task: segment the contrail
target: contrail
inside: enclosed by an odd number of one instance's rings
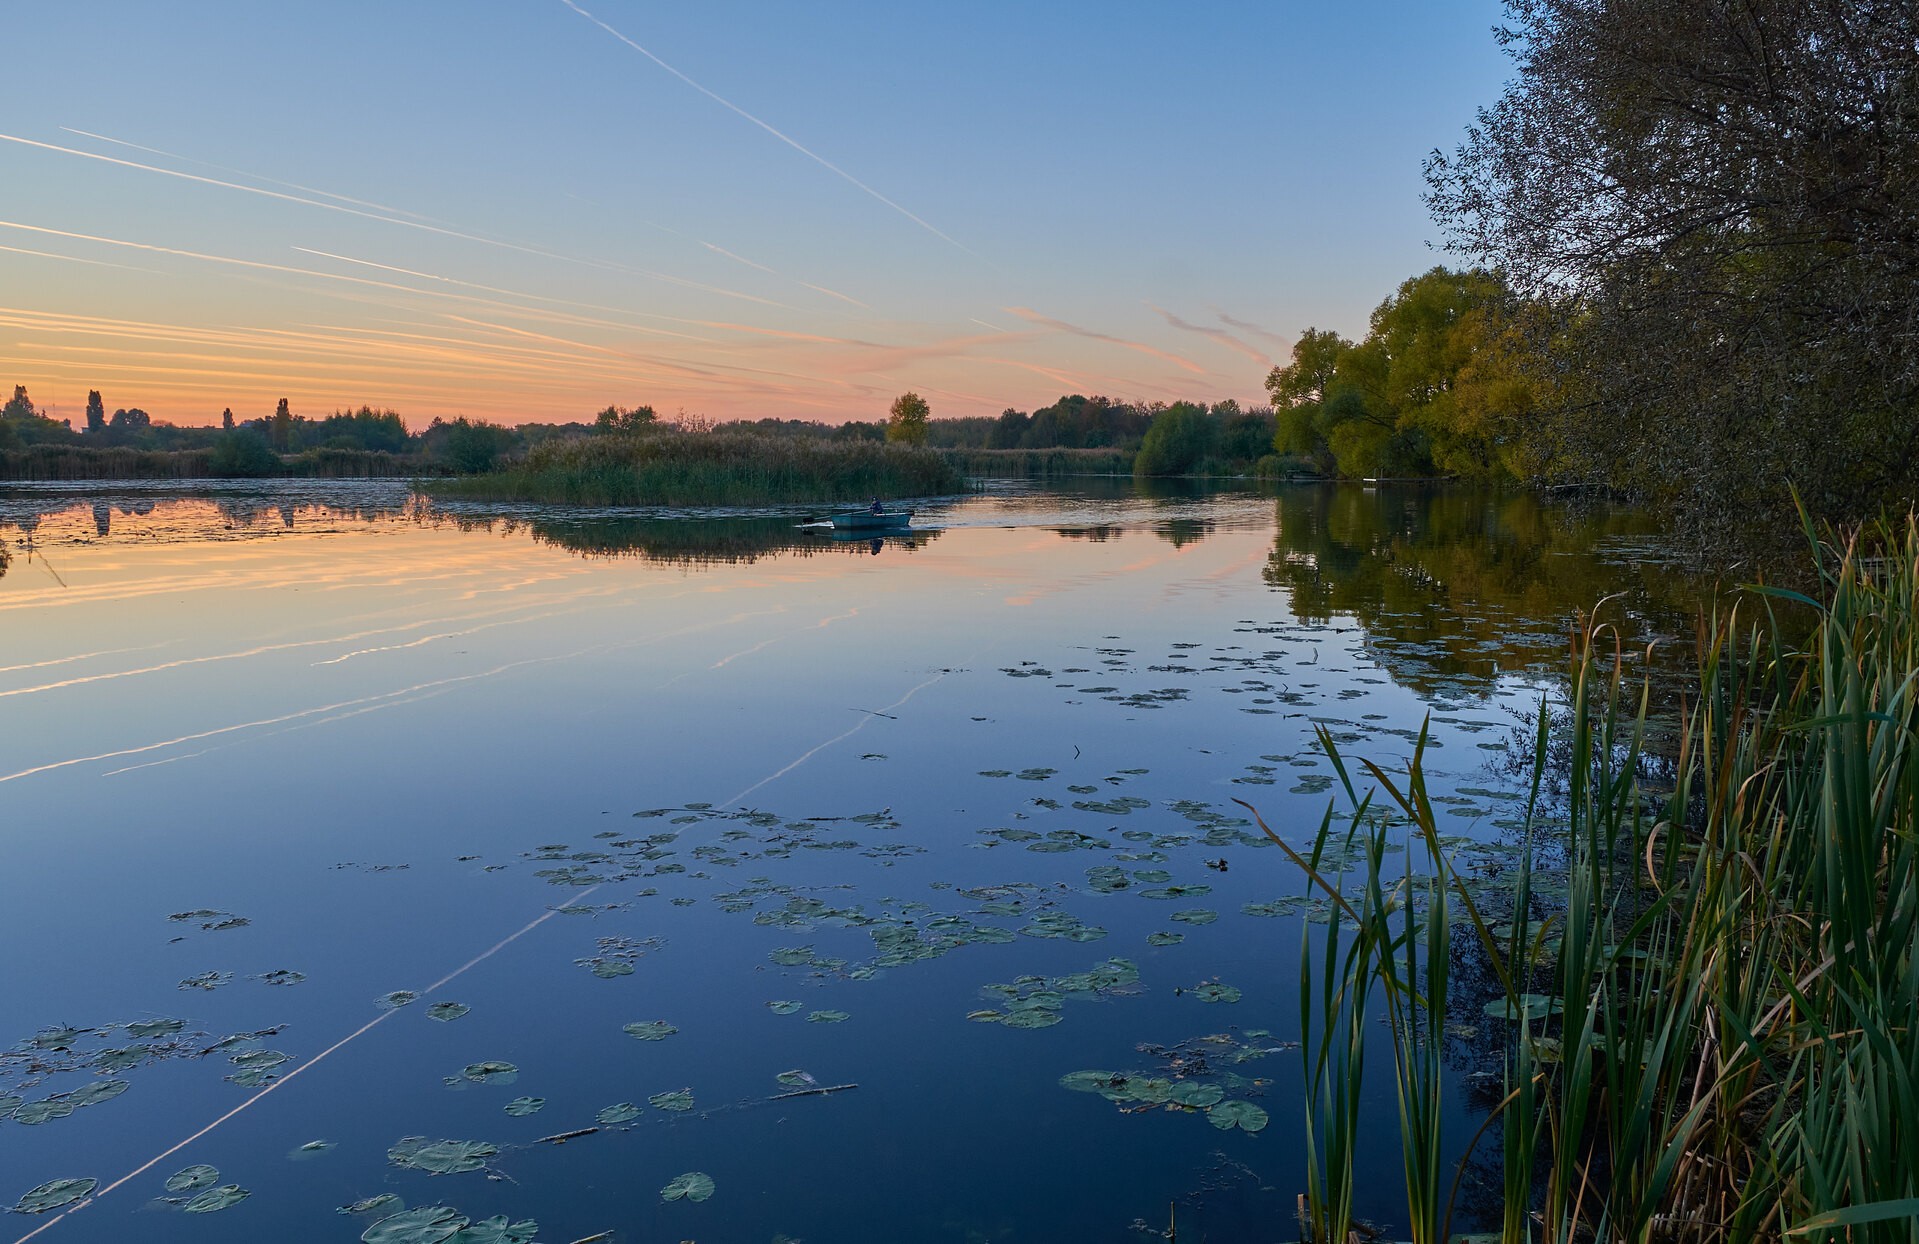
[[[644,56],[666,71],[720,105],[761,129],[950,245],[976,258],[981,256],[925,220],[774,127],[696,81],[598,17],[582,8],[573,0],[559,0],[564,5]]]
[[[924,689],[944,679],[951,670],[943,670],[938,674],[911,688],[895,701],[877,710],[867,710],[858,723],[841,733],[814,746],[783,767],[720,803],[721,808],[738,805],[749,795],[800,767],[816,755],[859,732],[876,717],[885,716],[892,710],[902,706]]]

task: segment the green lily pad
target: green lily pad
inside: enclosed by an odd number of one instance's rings
[[[598,1112],[596,1118],[600,1124],[611,1126],[627,1123],[639,1117],[641,1110],[637,1105],[629,1102],[623,1102],[605,1108]]]
[[[504,1112],[513,1117],[525,1117],[539,1112],[546,1103],[546,1099],[539,1097],[523,1096],[514,1099],[504,1107]]]
[[[1198,908],[1180,911],[1174,914],[1172,920],[1197,926],[1213,923],[1218,917],[1218,912],[1209,909]]]
[[[1212,1106],[1207,1111],[1207,1117],[1213,1126],[1221,1130],[1230,1130],[1237,1127],[1246,1132],[1259,1132],[1269,1123],[1269,1116],[1264,1109],[1250,1102],[1235,1100],[1222,1102]]]
[[[1156,931],[1147,936],[1146,941],[1148,945],[1159,947],[1169,946],[1179,944],[1185,940],[1185,934],[1172,931]]]
[[[434,1175],[475,1171],[485,1168],[486,1160],[498,1154],[497,1147],[486,1142],[451,1140],[428,1141],[422,1137],[406,1137],[389,1149],[389,1157],[396,1165],[426,1171]]]
[[[362,1244],[444,1244],[470,1222],[466,1217],[450,1207],[434,1206],[403,1211],[379,1220],[367,1228],[361,1238]]]
[[[1243,992],[1236,987],[1215,982],[1209,982],[1198,986],[1190,991],[1204,1003],[1235,1003],[1239,1001]]]
[[[222,1211],[246,1199],[250,1194],[249,1190],[235,1184],[225,1184],[202,1192],[182,1206],[183,1212],[201,1214]]]
[[[382,1010],[391,1010],[416,1002],[419,996],[416,992],[407,990],[397,990],[382,996],[376,1003]]]
[[[488,1060],[471,1064],[463,1069],[462,1074],[464,1078],[475,1083],[505,1085],[517,1081],[519,1070],[516,1065],[509,1062]]]
[[[1010,1011],[1001,1022],[1007,1027],[1022,1029],[1035,1029],[1051,1026],[1060,1022],[1063,1017],[1058,1011],[1039,1009]]]
[[[385,1211],[397,1212],[405,1207],[401,1198],[391,1193],[384,1193],[336,1208],[336,1212],[345,1215],[357,1215],[378,1212],[385,1216]]]
[[[635,970],[633,963],[626,960],[601,957],[582,961],[597,978],[610,979],[634,974]]]
[[[37,1126],[53,1119],[70,1116],[76,1108],[68,1097],[57,1097],[30,1102],[18,1108],[13,1115],[14,1121],[24,1125]]]
[[[663,1020],[636,1022],[624,1025],[623,1030],[626,1034],[639,1040],[648,1041],[662,1040],[680,1031],[675,1025]]]
[[[1124,1096],[1142,1102],[1152,1104],[1161,1104],[1171,1100],[1174,1087],[1173,1081],[1160,1077],[1136,1077],[1131,1079],[1123,1086]]]
[[[817,1010],[808,1015],[807,1020],[813,1023],[834,1023],[843,1022],[850,1018],[849,1013],[841,1010]]]
[[[766,1006],[776,1015],[791,1015],[802,1009],[803,1005],[799,1000],[776,1000],[767,1002]]]
[[[1559,1013],[1562,1009],[1562,1003],[1557,997],[1523,992],[1518,998],[1516,1008],[1511,998],[1499,997],[1485,1006],[1484,1013],[1490,1017],[1515,1022],[1522,1018],[1530,1021],[1542,1019]]]
[[[137,1039],[146,1040],[175,1034],[183,1030],[185,1026],[184,1021],[176,1019],[159,1019],[148,1021],[135,1021],[126,1025],[128,1032]]]
[[[104,1079],[94,1081],[68,1094],[66,1099],[75,1107],[85,1107],[112,1099],[127,1091],[131,1086],[128,1081],[119,1079]]]
[[[783,966],[809,966],[814,962],[815,954],[811,946],[802,946],[798,947],[781,947],[769,952],[768,958],[776,964]]]
[[[783,1086],[790,1088],[803,1088],[816,1084],[815,1079],[807,1072],[795,1069],[781,1072],[776,1077],[777,1081]]]
[[[446,1244],[532,1244],[539,1228],[537,1222],[531,1219],[510,1223],[504,1215],[497,1216],[469,1224],[450,1237]]]
[[[214,1185],[217,1181],[219,1173],[216,1167],[204,1164],[196,1164],[182,1169],[168,1178],[165,1183],[166,1190],[170,1192],[194,1191]]]
[[[288,1159],[295,1161],[306,1161],[323,1155],[338,1147],[336,1142],[325,1140],[315,1140],[304,1143],[289,1152]]]
[[[307,978],[305,974],[298,971],[289,969],[276,969],[263,974],[258,978],[264,983],[274,986],[293,986],[304,982]]]
[[[105,1073],[114,1073],[130,1070],[144,1063],[150,1055],[146,1049],[137,1046],[126,1048],[111,1048],[98,1051],[94,1056],[92,1064],[96,1070]]]
[[[1205,1108],[1220,1103],[1224,1095],[1224,1091],[1219,1085],[1202,1083],[1194,1081],[1181,1081],[1174,1085],[1169,1095],[1169,1100],[1179,1105],[1194,1108]]]
[[[1101,1070],[1084,1070],[1065,1074],[1058,1081],[1061,1087],[1074,1091],[1087,1092],[1101,1092],[1110,1086],[1115,1078],[1112,1072]]]
[[[427,1008],[427,1014],[431,1019],[442,1022],[451,1022],[459,1019],[470,1013],[471,1007],[455,1001],[441,1001],[433,1004]]]
[[[662,1201],[674,1201],[683,1199],[694,1202],[705,1202],[715,1191],[714,1181],[706,1173],[694,1171],[679,1175],[661,1190]]]
[[[29,1214],[44,1213],[78,1201],[90,1194],[97,1185],[97,1178],[59,1179],[42,1184],[23,1195],[13,1208],[14,1212]]]
[[[269,1069],[291,1061],[291,1056],[279,1051],[267,1050],[253,1050],[231,1055],[228,1060],[233,1064],[244,1069]]]
[[[648,1098],[649,1104],[659,1109],[675,1112],[683,1112],[691,1110],[695,1106],[692,1091],[683,1089],[655,1094]]]

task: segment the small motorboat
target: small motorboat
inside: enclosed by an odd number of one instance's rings
[[[876,511],[869,507],[857,510],[835,513],[829,516],[835,531],[891,531],[905,528],[911,520],[913,510],[883,510]]]

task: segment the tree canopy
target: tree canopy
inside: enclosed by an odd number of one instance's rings
[[[1903,0],[1509,0],[1504,40],[1517,69],[1502,98],[1481,113],[1459,149],[1429,160],[1430,203],[1456,251],[1498,268],[1540,311],[1525,326],[1530,352],[1550,374],[1533,441],[1544,478],[1623,488],[1696,513],[1730,515],[1781,502],[1790,480],[1817,512],[1846,516],[1914,496],[1919,474],[1919,94],[1919,10]]]
[[[885,437],[889,441],[917,445],[924,444],[927,437],[927,425],[930,415],[930,404],[915,391],[908,391],[895,399],[890,408]]]

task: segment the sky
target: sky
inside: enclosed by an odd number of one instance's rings
[[[0,121],[0,385],[24,384],[43,412],[81,424],[88,391],[181,425],[270,415],[280,397],[313,418],[363,405],[398,410],[414,428],[459,415],[505,423],[586,419],[610,403],[709,418],[876,419],[906,389],[925,395],[936,418],[1031,410],[1072,392],[1132,400],[1262,401],[1264,377],[1308,325],[1362,336],[1369,312],[1402,281],[1446,259],[1422,201],[1422,159],[1459,142],[1475,108],[1492,103],[1510,71],[1491,34],[1499,6],[1482,0],[882,3],[878,0],[273,0],[7,0],[0,19],[9,65]]]

